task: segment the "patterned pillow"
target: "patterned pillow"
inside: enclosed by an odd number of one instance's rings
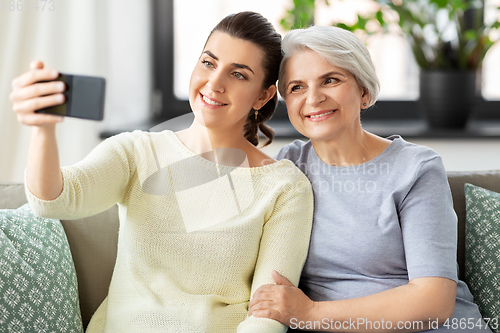
[[[500,315],[500,193],[493,192],[470,184],[465,184],[466,210],[466,244],[465,271],[466,281],[484,318],[496,318],[497,322]],[[499,332],[498,327],[492,327],[495,332]]]
[[[76,275],[67,239],[60,221],[36,217],[32,212],[28,204],[14,210],[0,210],[0,332],[83,332],[79,303]]]

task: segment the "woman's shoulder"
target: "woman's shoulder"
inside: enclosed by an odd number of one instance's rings
[[[114,135],[106,139],[109,140],[109,139],[116,140],[125,140],[136,139],[140,137],[155,137],[162,136],[168,138],[169,138],[173,135],[175,135],[172,131],[168,130],[166,130],[159,132],[153,132],[141,130],[132,130],[134,131],[122,132]]]
[[[288,159],[280,159],[276,160],[268,156],[270,158],[265,163],[257,166],[249,167],[237,168],[235,169],[241,172],[249,172],[255,174],[259,174],[264,177],[274,177],[283,178],[289,180],[297,179],[297,177],[305,176],[296,166],[293,162]]]
[[[297,139],[292,142],[282,147],[279,152],[276,158],[278,160],[287,159],[295,163],[303,156],[308,154],[312,147],[311,141],[305,141]]]
[[[393,148],[391,151],[392,154],[396,155],[399,160],[408,160],[414,162],[424,162],[438,158],[441,156],[434,150],[426,146],[410,142],[404,139],[399,135],[392,135],[386,138],[391,141],[391,145]]]
[[[263,190],[267,193],[273,192],[283,195],[287,198],[295,197],[297,195],[312,200],[312,186],[310,181],[306,175],[291,161],[287,159],[283,159],[259,168],[248,168],[253,171],[253,175],[258,174],[258,177],[253,177],[254,186]]]
[[[103,143],[108,144],[129,145],[127,144],[132,143],[134,142],[141,137],[148,135],[149,132],[144,131],[140,130],[133,130],[135,131],[127,132],[122,132],[109,137],[104,140]]]
[[[140,130],[135,130],[130,132],[123,132],[107,138],[104,142],[112,144],[116,144],[126,146],[133,146],[141,143],[148,143],[152,140],[156,142],[173,142],[172,136],[175,135],[172,131],[167,130],[160,132],[152,132]]]
[[[386,156],[385,162],[388,161],[393,161],[388,163],[398,176],[399,175],[405,174],[414,181],[419,178],[424,174],[433,173],[445,174],[445,168],[441,156],[434,150],[426,146],[406,141],[400,136],[394,136],[387,138],[393,141],[391,144],[392,148],[390,152]]]
[[[253,181],[259,182],[266,187],[275,188],[287,187],[288,186],[295,183],[300,184],[297,186],[310,186],[310,183],[307,177],[294,163],[294,162],[288,159],[280,159],[276,160],[266,155],[268,159],[266,163],[256,166],[234,168],[232,172],[244,175],[251,174],[252,176],[256,176]]]

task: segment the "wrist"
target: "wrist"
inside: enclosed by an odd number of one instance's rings
[[[55,124],[47,124],[43,126],[32,126],[31,129],[31,136],[32,138],[36,138],[36,141],[43,142],[47,141],[47,140],[51,141],[55,140],[56,136],[56,133]]]
[[[313,303],[308,314],[308,320],[315,321],[320,321],[323,319],[321,313],[321,304],[319,304],[323,302],[313,301]]]

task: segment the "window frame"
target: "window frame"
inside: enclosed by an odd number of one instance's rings
[[[154,122],[159,123],[191,112],[188,100],[179,100],[174,93],[174,0],[153,0],[153,103],[152,101]],[[373,108],[363,114],[362,119],[366,125],[372,122],[424,122],[424,116],[420,110],[418,101],[398,100],[378,100]],[[470,120],[482,122],[500,121],[500,100],[487,100],[483,99]],[[275,125],[290,126],[286,113],[286,107],[284,102],[280,101],[278,108],[270,122],[271,127]],[[294,136],[298,133],[290,129],[290,131],[277,131],[275,136],[280,137]],[[424,132],[421,136],[427,136]]]

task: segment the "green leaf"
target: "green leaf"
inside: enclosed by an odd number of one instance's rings
[[[466,30],[464,33],[465,40],[469,41],[470,40],[476,40],[478,39],[478,35],[477,35],[476,31],[469,29],[470,30]]]
[[[446,8],[447,6],[449,1],[445,0],[431,0],[430,3],[433,3],[437,5],[439,9],[440,8]]]
[[[358,18],[357,25],[358,29],[363,30],[367,29],[366,28],[366,25],[368,21],[368,20],[364,18],[359,15],[358,14]]]
[[[385,26],[386,24],[385,20],[384,20],[382,11],[380,10],[379,9],[376,13],[376,18],[379,23],[381,26]]]
[[[340,23],[333,25],[336,26],[345,30],[349,31],[354,32],[355,28],[353,26],[349,26],[343,23]]]
[[[384,20],[388,17],[383,14],[389,11],[396,12],[398,17],[395,21],[409,42],[418,65],[423,68],[472,68],[479,65],[492,44],[487,35],[491,29],[500,29],[500,22],[495,22],[487,25],[483,22],[484,0],[373,0],[381,6],[376,11],[363,15],[359,15],[356,24],[348,25],[341,21],[332,24],[349,31],[362,30],[368,35],[373,33],[371,27],[374,23],[382,28],[383,32],[388,32],[389,23]],[[280,23],[286,30],[308,26],[314,23],[315,0],[293,0],[294,7],[285,14]],[[444,43],[443,31],[437,30],[437,12],[443,9],[449,14],[450,24],[454,24],[458,33],[458,40],[448,44]],[[429,44],[423,36],[423,28],[432,30],[436,35],[438,41],[436,45]],[[465,28],[464,13],[469,9],[474,11],[472,15],[473,22],[472,27]],[[327,6],[331,4],[334,0],[324,0]]]

